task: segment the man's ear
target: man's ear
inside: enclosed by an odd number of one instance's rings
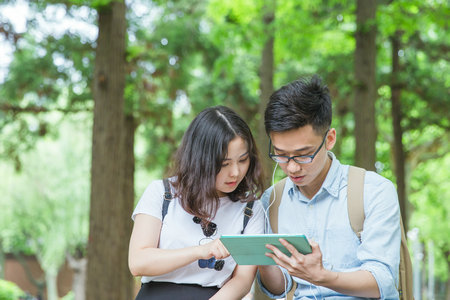
[[[332,150],[336,142],[336,132],[335,128],[331,128],[329,131],[327,136],[325,145],[327,150],[329,151]]]

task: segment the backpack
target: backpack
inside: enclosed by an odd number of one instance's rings
[[[166,177],[163,181],[165,191],[164,194],[164,198],[162,210],[162,221],[163,221],[167,213],[169,204],[173,197],[170,188],[169,180]],[[253,214],[253,210],[252,209],[254,202],[255,201],[249,201],[246,206],[244,210],[244,214],[243,227],[241,234],[243,234],[246,227],[248,223],[250,218]]]
[[[365,217],[364,212],[364,197],[363,199],[364,178],[366,170],[358,167],[350,166],[349,170],[347,192],[347,204],[349,219],[352,229],[361,242],[361,234]],[[409,300],[414,299],[413,294],[413,289],[412,266],[410,255],[407,246],[407,242],[401,217],[400,216],[401,240],[399,274],[399,284],[397,288],[399,293],[399,300]],[[270,197],[270,202],[273,202],[269,209],[269,218],[273,233],[278,233],[278,210],[287,177],[275,184]],[[286,299],[291,300],[296,289],[296,283],[288,293]],[[275,190],[276,198],[274,201],[274,191]],[[263,299],[263,297],[257,297],[258,300]]]

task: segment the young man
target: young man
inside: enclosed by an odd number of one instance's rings
[[[305,234],[309,240],[312,248],[312,254],[302,255],[289,243],[282,241],[283,245],[293,254],[290,258],[273,246],[266,246],[275,253],[270,255],[279,266],[258,266],[258,281],[264,293],[274,298],[281,298],[291,289],[294,279],[298,284],[294,299],[354,299],[367,298],[398,299],[397,286],[401,236],[399,207],[397,195],[394,185],[388,180],[374,172],[366,172],[364,184],[364,207],[365,219],[360,241],[352,229],[348,219],[347,201],[348,165],[342,165],[331,151],[336,141],[336,130],[331,128],[332,114],[331,100],[328,89],[317,76],[307,79],[301,79],[288,84],[272,94],[265,112],[265,127],[270,139],[270,157],[277,162],[288,177],[282,196],[278,214],[278,233],[288,233]],[[271,187],[263,194],[262,201],[266,210],[269,206]]]

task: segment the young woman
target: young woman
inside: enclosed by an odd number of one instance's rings
[[[256,271],[256,266],[240,266],[235,263],[227,250],[218,238],[224,234],[247,234],[264,233],[264,213],[259,201],[255,201],[252,209],[248,210],[247,203],[257,199],[263,190],[261,168],[254,139],[248,126],[235,112],[223,105],[204,109],[192,122],[185,133],[175,159],[173,177],[169,178],[168,186],[173,197],[166,210],[163,205],[164,201],[165,188],[162,180],[153,181],[146,189],[133,213],[134,226],[130,241],[129,258],[129,269],[134,276],[142,276],[142,286],[136,299],[242,299],[250,290]],[[251,212],[251,217],[244,218],[244,211]]]

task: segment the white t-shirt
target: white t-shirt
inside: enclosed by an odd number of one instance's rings
[[[159,244],[159,249],[176,249],[199,245],[200,241],[205,238],[200,225],[193,222],[193,216],[185,211],[182,207],[178,198],[174,198],[170,202],[167,213],[164,219],[161,230]],[[224,268],[220,271],[207,268],[200,268],[197,261],[169,273],[157,276],[143,276],[141,280],[144,283],[151,281],[164,281],[178,283],[185,283],[198,284],[204,286],[216,286],[221,287],[229,280],[236,264],[230,255],[225,260]],[[220,197],[220,206],[213,221],[217,226],[217,232],[210,238],[215,239],[225,234],[240,234],[243,228],[244,210],[247,203],[237,202],[232,202],[228,197]],[[150,183],[144,192],[137,205],[132,216],[133,221],[136,215],[141,213],[153,216],[162,220],[162,212],[164,188],[162,180],[157,180]],[[264,212],[260,201],[255,201],[253,208],[253,214],[248,223],[243,234],[257,234],[264,233]]]

